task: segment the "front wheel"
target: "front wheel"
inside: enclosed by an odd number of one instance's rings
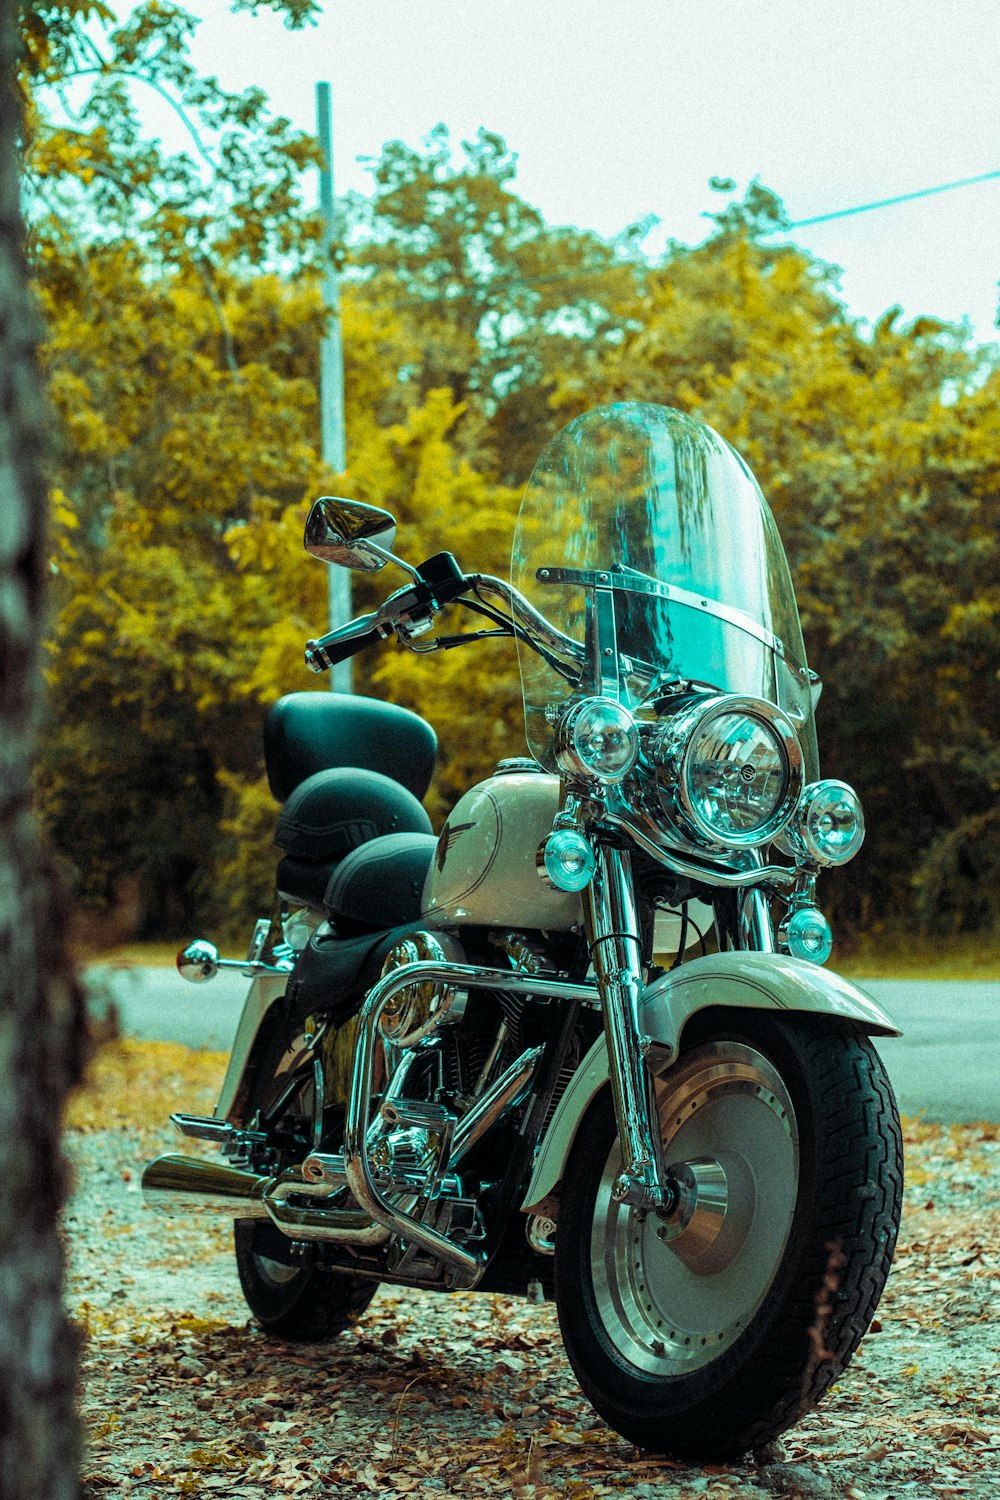
[[[810,1016],[714,1011],[693,1018],[680,1059],[654,1082],[666,1172],[680,1183],[680,1210],[667,1220],[615,1203],[610,1190],[622,1164],[609,1088],[598,1097],[581,1126],[565,1173],[556,1244],[556,1297],[565,1347],[581,1386],[594,1407],[621,1435],[645,1448],[701,1459],[727,1459],[774,1439],[814,1405],[848,1362],[870,1323],[892,1262],[902,1195],[902,1146],[895,1101],[883,1066],[870,1041],[842,1023]]]

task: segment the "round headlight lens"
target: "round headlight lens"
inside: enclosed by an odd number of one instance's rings
[[[699,818],[716,834],[735,836],[754,835],[769,822],[783,798],[788,780],[787,761],[780,739],[769,725],[741,714],[722,713],[697,729],[685,758],[685,771],[688,793]]]
[[[674,779],[674,797],[681,819],[695,836],[714,844],[732,848],[752,847],[771,840],[788,824],[798,804],[802,786],[802,752],[793,726],[782,710],[763,700],[730,696],[714,698],[693,706],[666,726],[654,750],[654,763]]]
[[[614,782],[623,780],[633,768],[638,758],[639,736],[637,725],[628,709],[611,698],[587,698],[573,705],[565,715],[557,733],[556,746],[556,761],[566,775],[595,777]]]
[[[794,846],[796,835],[810,858],[820,865],[839,865],[848,862],[860,849],[866,833],[863,812],[857,793],[846,783],[836,780],[825,780],[810,784],[805,790],[796,824],[789,832]]]

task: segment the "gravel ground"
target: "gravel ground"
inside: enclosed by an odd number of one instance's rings
[[[307,1347],[270,1342],[250,1323],[238,1288],[228,1232],[201,1220],[183,1228],[143,1208],[138,1185],[142,1161],[177,1141],[154,1124],[165,1095],[185,1107],[207,1109],[218,1064],[209,1061],[193,1084],[181,1049],[133,1049],[70,1117],[66,1146],[75,1169],[75,1190],[65,1215],[69,1305],[84,1334],[81,1404],[87,1436],[85,1497],[239,1496],[431,1496],[438,1500],[511,1494],[529,1499],[605,1496],[763,1500],[774,1495],[812,1500],[997,1499],[1000,1481],[1000,1126],[942,1127],[907,1121],[907,1197],[896,1264],[875,1324],[845,1375],[818,1409],[773,1448],[733,1466],[691,1466],[640,1454],[602,1424],[581,1396],[562,1352],[554,1311],[498,1296],[381,1291],[357,1327],[332,1345]]]

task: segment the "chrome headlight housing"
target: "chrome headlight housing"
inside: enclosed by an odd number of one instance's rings
[[[852,787],[842,781],[830,779],[809,784],[804,791],[797,816],[790,824],[779,841],[779,847],[792,856],[800,859],[804,857],[819,866],[836,866],[848,862],[860,850],[865,834],[865,821],[859,797]]]
[[[587,697],[571,705],[563,715],[556,730],[555,755],[557,764],[565,776],[621,782],[634,768],[639,756],[639,731],[635,720],[627,708],[612,698]]]
[[[793,724],[781,709],[765,700],[738,695],[715,695],[697,701],[655,730],[647,746],[647,758],[656,775],[660,795],[683,828],[695,840],[718,847],[740,849],[768,843],[784,830],[796,812],[803,788],[803,755]]]

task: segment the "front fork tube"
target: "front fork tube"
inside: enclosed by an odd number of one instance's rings
[[[582,893],[586,931],[601,1001],[608,1052],[609,1073],[622,1157],[622,1170],[612,1187],[613,1198],[642,1210],[670,1208],[670,1186],[665,1184],[651,1082],[645,1059],[651,1042],[642,1033],[639,1020],[639,1003],[644,984],[639,920],[633,893],[630,856],[626,851],[600,846],[595,849],[597,864],[592,882]]]
[[[751,888],[741,893],[739,900],[739,918],[741,947],[747,951],[774,952],[774,931],[769,908],[765,895],[759,888]]]

